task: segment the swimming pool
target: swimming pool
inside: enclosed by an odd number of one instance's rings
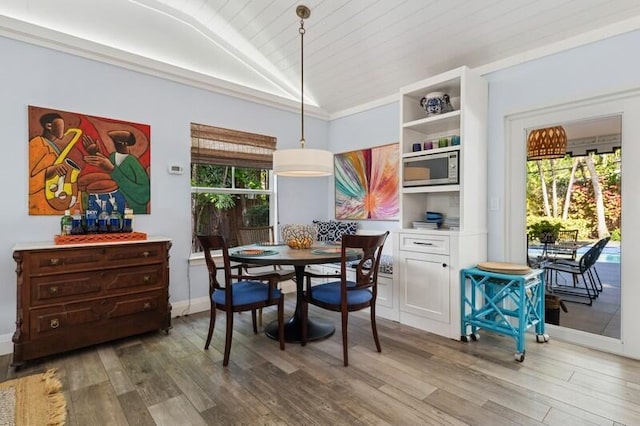
[[[614,244],[605,246],[600,256],[597,261],[599,262],[616,263],[620,263],[620,250],[619,241]],[[592,245],[581,248],[577,250],[578,258],[587,251]]]
[[[620,263],[620,242],[613,242],[606,245],[597,262]],[[593,244],[585,246],[577,250],[577,260],[587,251],[591,248]],[[529,255],[535,257],[542,255],[542,250],[536,249],[529,249]]]

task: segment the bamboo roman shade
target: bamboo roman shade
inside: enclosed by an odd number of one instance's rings
[[[191,123],[191,161],[194,163],[266,169],[271,169],[273,162],[273,153],[276,148],[276,138],[274,137],[199,124]]]

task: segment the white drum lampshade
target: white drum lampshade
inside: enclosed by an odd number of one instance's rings
[[[333,174],[333,155],[330,151],[302,148],[294,149],[276,150],[273,154],[273,170],[275,174],[279,176],[300,177],[315,177],[328,176]]]

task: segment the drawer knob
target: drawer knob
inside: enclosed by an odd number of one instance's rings
[[[57,319],[52,319],[50,322],[50,326],[53,330],[54,329],[58,328],[60,324],[58,319],[56,318]]]
[[[57,295],[58,293],[58,286],[52,286],[50,287],[49,288],[49,293],[52,295]]]
[[[445,268],[448,266],[446,263],[442,263],[442,267]]]
[[[149,257],[150,254],[149,251],[144,251],[142,254],[143,257]]]
[[[145,302],[143,306],[144,310],[149,310],[151,309],[151,305],[150,302]]]
[[[51,258],[50,261],[50,265],[55,266],[59,264],[60,260],[57,258]]]
[[[149,276],[145,276],[144,275],[143,280],[145,283],[149,283],[151,281],[151,277]]]
[[[414,242],[414,244],[419,245],[429,246],[433,246],[433,243],[425,242]]]

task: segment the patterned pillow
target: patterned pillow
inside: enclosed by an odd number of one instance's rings
[[[356,234],[357,228],[357,222],[340,222],[332,220],[328,221],[324,221],[314,220],[313,222],[317,229],[317,241],[340,241],[343,234]]]

